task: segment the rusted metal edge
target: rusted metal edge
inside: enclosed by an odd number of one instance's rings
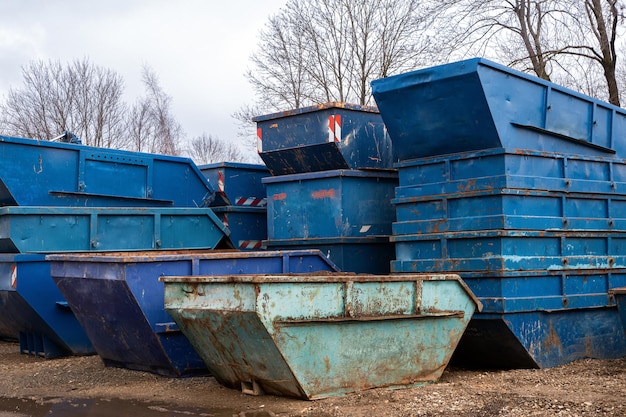
[[[397,314],[386,316],[367,316],[345,317],[311,319],[301,319],[275,320],[274,324],[282,326],[293,326],[320,323],[332,323],[355,322],[359,322],[380,321],[422,319],[445,317],[452,317],[464,318],[464,311],[437,311],[420,314],[406,314],[408,315]]]
[[[355,274],[340,272],[335,273],[324,271],[320,271],[315,273],[295,274],[251,274],[215,276],[209,275],[185,276],[163,276],[159,277],[159,281],[164,282],[172,282],[196,284],[201,283],[230,283],[234,282],[243,283],[252,283],[256,284],[265,283],[291,283],[296,276],[301,281],[313,283],[318,282],[328,283],[335,282],[339,283],[350,282],[360,282],[364,283],[369,282],[412,282],[417,280],[426,281],[435,281],[454,280],[464,284],[459,275],[452,273],[439,274],[417,273],[396,274],[388,275]]]

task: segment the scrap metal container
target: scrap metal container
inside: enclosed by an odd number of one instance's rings
[[[199,167],[201,171],[212,184],[217,184],[217,194],[212,206],[214,212],[230,231],[230,238],[233,247],[242,250],[256,250],[265,249],[263,241],[267,239],[267,201],[266,187],[262,180],[270,175],[269,170],[263,165],[238,163],[234,162],[221,162],[213,164],[203,165]]]
[[[228,206],[212,207],[214,213],[230,231],[229,237],[233,247],[240,250],[258,250],[265,249],[264,241],[267,240],[267,211],[266,207],[249,206],[241,205]]]
[[[50,262],[50,273],[105,365],[151,372],[170,377],[176,377],[207,372],[205,365],[163,307],[164,288],[158,277],[170,275],[216,275],[300,273],[312,273],[318,271],[335,271],[336,267],[320,251],[308,250],[294,251],[271,251],[249,252],[219,251],[138,252],[63,254],[48,255],[46,259]]]
[[[400,161],[431,156],[495,148],[526,149],[550,152],[564,152],[581,155],[626,157],[626,141],[620,139],[626,135],[626,110],[594,98],[570,90],[555,84],[481,58],[475,58],[384,78],[372,82],[372,92],[398,157]]]
[[[391,203],[397,183],[397,173],[388,171],[334,170],[328,171],[270,177],[263,180],[267,187],[268,198],[267,215],[268,238],[266,242],[267,247],[275,249],[316,248],[327,254],[342,271],[388,274],[390,261],[393,257],[393,245],[388,241],[395,216],[394,209]]]
[[[611,290],[626,284],[624,249],[626,234],[626,176],[625,153],[626,112],[614,106],[483,59],[471,59],[373,81],[372,90],[400,160],[398,167],[399,183],[394,201],[397,219],[391,231],[397,257],[391,264],[392,273],[425,273],[434,271],[458,274],[486,307],[473,317],[453,359],[464,366],[509,368],[558,366],[584,357],[613,358],[626,355],[626,342]]]
[[[262,179],[271,175],[267,167],[259,164],[250,164],[234,162],[220,162],[218,163],[209,164],[198,166],[202,173],[216,189],[216,198],[212,205],[215,206],[231,206],[266,207],[266,191]]]
[[[148,208],[50,207],[0,207],[0,252],[41,252],[145,250],[152,249],[215,249],[230,232],[209,208],[170,208],[152,207]]]
[[[43,254],[0,254],[0,338],[19,340],[21,353],[50,358],[72,355],[86,355],[95,353],[93,346],[62,295],[50,276],[50,266]]]
[[[0,205],[12,206],[149,207],[207,207],[214,198],[215,191],[193,162],[187,158],[92,147],[73,144],[0,136]]]
[[[292,275],[192,276],[159,278],[165,283],[165,306],[220,383],[246,393],[279,395],[311,400],[381,387],[396,388],[418,386],[437,381],[444,370],[468,322],[480,305],[457,275],[361,275],[338,274]]]
[[[253,118],[257,125],[257,151],[272,175],[280,175],[342,169],[392,169],[394,158],[391,142],[377,108],[344,103],[331,102],[314,106],[260,116]]]

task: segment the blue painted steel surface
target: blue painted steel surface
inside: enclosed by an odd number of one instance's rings
[[[397,183],[397,174],[393,172],[344,170],[329,171],[271,177],[262,180],[267,185],[268,204],[268,240],[385,236],[391,235],[391,225],[395,218],[394,209],[391,203]]]
[[[613,359],[626,355],[626,339],[616,308],[607,308],[579,309],[548,311],[539,310],[509,314],[476,314],[470,322],[451,360],[451,364],[483,368],[545,368],[559,366],[579,359],[590,358]]]
[[[390,263],[395,257],[394,246],[389,240],[389,236],[370,236],[366,237],[352,237],[318,238],[279,240],[269,240],[264,243],[268,249],[276,250],[303,249],[307,248],[320,250],[324,254],[343,272],[367,273],[372,274],[388,274],[390,270]]]
[[[504,188],[491,191],[467,192],[443,194],[430,196],[397,198],[392,201],[396,208],[397,222],[393,224],[393,234],[398,235],[429,234],[444,232],[452,232],[494,230],[536,230],[592,232],[604,234],[610,231],[626,231],[626,195],[616,196],[602,194],[543,191]]]
[[[480,305],[457,275],[401,275],[389,276],[328,274],[297,276],[208,276],[162,277],[165,287],[165,306],[192,343],[218,381],[227,386],[249,392],[315,399],[379,387],[402,387],[415,386],[437,381],[445,368],[471,316]]]
[[[390,264],[392,273],[444,271],[459,274],[485,305],[484,311],[475,316],[455,355],[467,366],[528,367],[558,366],[583,357],[610,358],[626,355],[626,342],[610,290],[626,284],[626,159],[626,142],[620,139],[626,134],[626,110],[482,59],[471,59],[372,82],[374,95],[398,155],[399,186],[394,201],[397,219],[392,229],[397,259]]]
[[[333,271],[337,268],[318,251],[302,250],[301,251],[223,252],[180,251],[176,252],[138,252],[67,254],[48,255],[52,276],[105,365],[147,371],[173,377],[205,372],[207,368],[164,309],[163,302],[163,284],[157,280],[161,276],[168,275],[309,273],[322,270]]]
[[[397,163],[400,186],[397,190],[397,198],[405,198],[467,192],[491,191],[504,188],[547,191],[621,195],[626,195],[626,160],[613,157],[601,157],[500,148],[474,152],[467,152],[416,159]]]
[[[221,162],[212,164],[202,165],[198,167],[202,173],[213,185],[216,190],[216,198],[212,205],[217,206],[229,205],[238,206],[264,207],[266,204],[266,193],[265,186],[262,182],[263,178],[270,176],[270,173],[266,166],[258,164],[250,164],[231,162]]]
[[[255,250],[264,249],[263,241],[267,239],[267,212],[266,207],[243,206],[230,206],[212,207],[213,211],[216,215],[230,231],[229,237],[234,248],[241,250]]]
[[[124,208],[68,207],[19,207],[0,207],[0,251],[5,252],[47,252],[167,249],[215,249],[229,232],[210,208]]]
[[[625,333],[626,331],[626,286],[621,287],[613,288],[608,293],[613,296],[618,308],[619,317],[623,327]]]
[[[20,340],[20,352],[50,358],[71,355],[83,355],[96,353],[94,348],[50,276],[50,266],[43,254],[0,254],[0,337]]]
[[[381,118],[376,108],[343,103],[327,103],[285,112],[270,114],[252,118],[257,123],[258,147],[259,154],[273,175],[282,175],[340,169],[361,169],[366,168],[391,169],[394,159],[391,143]]]
[[[122,206],[145,207],[152,206],[199,207],[208,206],[214,197],[214,189],[191,160],[186,158],[91,147],[55,142],[0,136],[0,205],[15,206]]]
[[[493,148],[513,148],[552,152],[564,152],[585,155],[626,157],[626,142],[617,139],[626,136],[626,110],[484,59],[475,58],[380,79],[372,82],[372,92],[393,143],[394,149],[400,160]]]
[[[396,271],[429,272],[442,271],[451,272],[472,271],[482,273],[493,272],[582,269],[626,268],[626,233],[595,231],[590,232],[570,231],[509,230],[493,230],[397,236],[391,236],[396,248],[396,259],[393,263]]]

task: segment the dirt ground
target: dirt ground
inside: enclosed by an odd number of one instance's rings
[[[210,410],[193,414],[200,416],[217,416],[215,409],[231,410],[224,415],[240,417],[286,417],[297,416],[320,417],[343,417],[388,416],[392,417],[437,416],[626,416],[626,358],[614,360],[583,360],[556,368],[536,370],[482,371],[455,369],[447,369],[438,383],[417,388],[397,390],[377,389],[340,397],[311,401],[296,400],[271,396],[251,396],[222,386],[210,377],[195,377],[180,379],[171,379],[143,372],[105,367],[97,356],[63,358],[49,360],[20,354],[18,344],[0,341],[0,399],[25,399],[42,404],[67,399],[129,400]],[[153,408],[155,415],[179,415],[164,412],[168,406]],[[0,412],[0,416],[26,415]]]

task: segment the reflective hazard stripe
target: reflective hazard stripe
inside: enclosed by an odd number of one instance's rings
[[[328,138],[328,142],[341,142],[341,115],[329,115],[328,131],[329,135]]]
[[[262,241],[256,240],[243,240],[239,241],[239,248],[242,249],[261,249],[262,247]]]
[[[247,197],[237,197],[235,201],[236,206],[237,205],[244,206],[261,207],[265,207],[267,204],[267,199],[265,198]]]
[[[219,171],[218,174],[218,189],[220,192],[224,192],[224,184],[225,182],[224,177],[224,173],[221,171]]]
[[[260,153],[262,152],[262,130],[261,128],[257,128],[257,152]]]

